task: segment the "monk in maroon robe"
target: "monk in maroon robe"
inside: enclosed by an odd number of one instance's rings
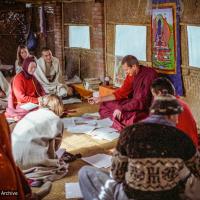
[[[157,74],[155,70],[151,68],[140,66],[138,61],[136,57],[129,55],[124,57],[122,61],[122,65],[123,69],[127,75],[125,80],[123,86],[112,94],[107,96],[101,97],[93,97],[89,99],[89,103],[101,103],[99,111],[101,118],[109,118],[113,120],[113,127],[118,130],[122,130],[126,126],[131,125],[147,117],[149,113],[149,109],[152,100],[152,96],[150,88],[153,80],[157,78]]]

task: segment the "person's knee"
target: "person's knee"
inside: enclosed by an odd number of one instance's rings
[[[92,168],[94,167],[88,166],[84,166],[79,170],[78,175],[80,181],[83,177],[84,180],[87,176],[88,178],[89,171],[90,173],[93,169]]]

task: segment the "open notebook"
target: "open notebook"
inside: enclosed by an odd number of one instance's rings
[[[38,107],[38,105],[33,103],[29,103],[31,102],[24,104],[19,107],[21,108],[28,111],[31,110],[32,110]]]

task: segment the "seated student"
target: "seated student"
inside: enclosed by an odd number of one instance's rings
[[[179,184],[189,176],[190,172],[200,179],[200,158],[192,141],[189,137],[180,130],[175,127],[178,120],[178,115],[183,109],[174,96],[165,93],[156,98],[150,109],[150,116],[141,122],[126,128],[122,131],[115,151],[112,159],[111,176],[110,175],[95,168],[86,166],[81,169],[79,173],[79,182],[82,193],[85,200],[95,199],[108,200],[113,199],[118,200],[138,199],[143,200],[179,200]]]
[[[63,162],[57,158],[56,152],[59,148],[61,144],[64,128],[63,123],[60,117],[63,113],[63,105],[62,101],[57,95],[51,94],[43,97],[41,101],[41,105],[39,109],[28,114],[21,120],[17,124],[14,129],[12,133],[12,141],[13,153],[15,161],[20,168],[24,170],[31,171],[31,174],[28,173],[28,177],[35,181],[39,180],[43,182],[43,181],[50,180],[52,181],[61,178],[67,174],[68,165]]]
[[[52,53],[50,49],[48,48],[43,48],[42,51],[42,57],[38,59],[37,63],[38,65],[38,67],[35,74],[36,77],[43,87],[46,93],[49,94],[55,94],[62,97],[71,96],[72,94],[72,88],[67,86],[64,82],[62,75],[62,73],[59,61],[57,58],[52,56]]]
[[[22,65],[24,60],[29,56],[29,52],[26,46],[24,45],[19,45],[17,49],[17,60],[15,62],[15,72],[18,73],[22,71],[23,70]]]
[[[0,72],[0,98],[2,99],[6,99],[8,97],[9,93],[9,83],[8,82],[1,71]]]
[[[56,166],[58,161],[55,153],[60,146],[64,129],[62,121],[60,117],[63,113],[63,105],[62,100],[57,96],[52,94],[42,97],[40,103],[41,104],[39,110],[33,111],[26,115],[23,119],[18,122],[14,129],[12,133],[12,137],[13,151],[14,157],[17,164],[20,168],[25,169],[40,165],[47,166]]]
[[[37,104],[39,103],[39,99],[40,97],[45,95],[45,93],[42,87],[35,77],[33,75],[35,71],[37,66],[34,57],[27,57],[24,61],[22,66],[23,70],[14,77],[11,83],[11,87],[9,96],[8,101],[8,106],[6,110],[6,116],[11,118],[15,118],[15,120],[18,120],[25,116],[29,111],[25,110],[19,107],[23,104],[31,102],[32,103]]]
[[[126,55],[122,61],[122,65],[123,69],[127,76],[122,87],[117,90],[111,95],[106,96],[102,97],[93,97],[89,99],[89,103],[101,103],[99,111],[101,118],[105,118],[110,117],[114,122],[113,127],[119,130],[123,129],[125,126],[130,125],[148,116],[149,108],[151,104],[152,97],[150,89],[150,86],[153,80],[157,77],[157,73],[154,69],[146,67],[139,65],[137,58],[131,55]]]
[[[177,96],[176,97],[177,99],[183,108],[183,112],[179,115],[179,121],[177,125],[175,126],[187,134],[193,141],[197,148],[198,146],[198,135],[197,126],[195,120],[189,107],[184,101]],[[151,89],[153,96],[156,97],[161,94],[162,90],[167,90],[169,94],[174,95],[175,95],[175,89],[172,83],[166,78],[157,78],[159,79],[155,79],[152,84]]]
[[[31,191],[27,181],[26,180],[24,176],[20,170],[16,165],[13,158],[12,153],[10,133],[8,125],[5,118],[4,114],[0,114],[0,127],[1,131],[0,138],[0,183],[1,196],[0,194],[2,200],[5,199],[14,200],[18,199],[23,200],[28,199],[30,198],[25,198],[25,196],[27,197],[31,195]],[[11,192],[17,192],[18,194],[19,195],[6,194],[6,193]],[[5,192],[4,196],[2,192]]]

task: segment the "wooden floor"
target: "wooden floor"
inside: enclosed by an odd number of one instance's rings
[[[87,135],[83,134],[72,134],[68,133],[65,131],[61,146],[62,148],[66,148],[68,152],[75,153],[80,153],[84,156],[95,155],[93,154],[100,153],[110,153],[109,149],[110,150],[115,146],[116,142],[117,141],[111,142],[109,142],[105,140],[98,140],[94,139]],[[78,179],[77,174],[80,168],[86,164],[83,160],[78,160],[71,163],[70,163],[68,175],[64,178],[60,180],[53,182],[53,186],[51,190],[50,194],[45,197],[44,200],[64,200],[65,198],[65,193],[64,186],[66,182],[77,182]],[[79,116],[87,112],[97,112],[98,110],[98,106],[92,105],[92,106],[86,103],[81,103],[83,104],[75,104],[68,107],[76,112],[72,114],[70,115],[72,116]]]

